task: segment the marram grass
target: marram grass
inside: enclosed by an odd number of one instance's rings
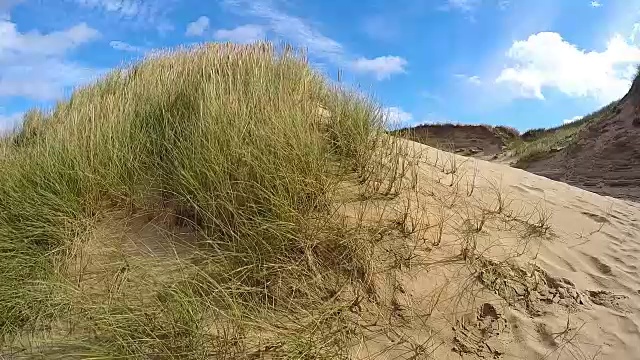
[[[50,111],[30,110],[21,129],[1,140],[0,157],[0,350],[5,355],[53,358],[242,358],[261,351],[267,343],[271,352],[296,359],[344,356],[346,329],[341,316],[323,305],[341,281],[361,282],[367,256],[348,231],[332,219],[331,204],[336,186],[352,173],[363,177],[380,145],[383,119],[380,110],[365,97],[338,88],[309,67],[303,55],[287,46],[278,48],[266,42],[249,45],[212,44],[153,55],[141,62],[112,72],[93,84],[80,89]],[[163,214],[171,216],[162,238],[153,240],[175,250],[171,256],[146,256],[127,250],[125,240],[141,217],[156,219]],[[176,251],[175,229],[186,229],[189,241]]]

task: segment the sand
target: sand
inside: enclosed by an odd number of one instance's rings
[[[354,357],[462,359],[490,358],[509,359],[640,359],[640,204],[599,195],[508,166],[446,153],[414,142],[413,147],[422,152],[417,191],[403,191],[397,203],[414,198],[413,217],[421,217],[422,224],[429,224],[423,232],[417,231],[410,238],[414,245],[395,245],[391,251],[410,253],[400,271],[380,282],[386,284],[394,311],[390,316],[398,319],[393,329],[374,336],[354,350]],[[457,170],[451,175],[452,162]]]

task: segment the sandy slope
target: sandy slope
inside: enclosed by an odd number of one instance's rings
[[[417,204],[413,212],[429,225],[424,233],[411,237],[415,243],[429,244],[421,250],[415,250],[404,271],[397,274],[392,291],[405,328],[400,325],[390,334],[379,336],[356,350],[357,357],[378,356],[389,358],[409,358],[427,352],[437,359],[482,358],[525,359],[547,358],[554,359],[640,359],[640,204],[602,196],[504,165],[454,155],[416,144],[423,153],[418,190],[413,195]],[[506,208],[487,216],[479,231],[463,231],[469,224],[479,224],[484,209],[499,209],[500,197]],[[531,226],[549,214],[549,228]],[[439,242],[437,237],[439,219],[446,222]],[[449,175],[453,162],[459,170]],[[474,179],[476,185],[472,195],[468,194]],[[410,337],[413,345],[402,345]],[[416,344],[422,344],[422,350],[416,350]],[[469,251],[470,242],[476,245]]]
[[[579,132],[574,144],[548,157],[525,165],[525,170],[556,180],[562,181],[570,184],[602,195],[635,201],[640,201],[640,149],[637,140],[640,135],[640,80],[635,82],[630,92],[625,97],[621,99],[616,111],[608,114],[601,119],[588,124],[585,129]]]
[[[636,77],[633,82],[629,91],[615,106],[608,110],[606,106],[598,121],[591,121],[579,134],[572,144],[549,157],[526,164],[526,170],[555,180],[559,180],[584,189],[603,195],[636,201],[640,201],[640,150],[637,139],[640,134],[640,77]]]
[[[538,259],[540,266],[554,276],[570,279],[578,291],[605,291],[610,293],[599,295],[592,295],[588,305],[573,315],[581,322],[585,322],[582,343],[602,344],[603,358],[620,359],[640,358],[640,274],[637,269],[640,264],[640,205],[594,194],[574,187],[511,168],[479,161],[479,169],[485,176],[502,177],[504,184],[517,193],[521,200],[534,202],[544,200],[552,215],[551,224],[558,237],[548,242],[542,242]],[[558,328],[564,325],[565,319],[557,316],[545,316],[545,322]],[[600,231],[585,238],[581,236],[599,230]]]

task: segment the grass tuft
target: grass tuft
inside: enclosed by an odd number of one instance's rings
[[[356,230],[343,228],[332,206],[338,184],[355,174],[362,177],[371,171],[381,140],[384,119],[379,108],[363,96],[340,89],[309,68],[304,54],[288,47],[261,43],[249,45],[210,44],[153,56],[131,66],[113,71],[97,82],[78,90],[48,113],[34,109],[26,114],[22,128],[2,141],[0,163],[0,347],[26,355],[76,354],[80,357],[235,358],[263,351],[284,352],[296,357],[332,357],[345,349],[341,336],[322,333],[344,319],[335,300],[347,286],[352,292],[366,282],[367,256]],[[167,234],[188,234],[187,247]]]

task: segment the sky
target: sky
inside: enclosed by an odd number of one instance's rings
[[[13,128],[20,123],[24,112],[33,107],[51,107],[58,100],[67,98],[74,88],[95,80],[110,70],[141,59],[152,51],[205,42],[225,42],[248,43],[261,40],[283,41],[307,50],[312,66],[334,79],[341,70],[343,83],[365,92],[384,107],[391,119],[406,126],[445,122],[512,126],[519,130],[556,126],[577,119],[625,95],[640,59],[640,0],[313,0],[0,0],[0,130]]]

